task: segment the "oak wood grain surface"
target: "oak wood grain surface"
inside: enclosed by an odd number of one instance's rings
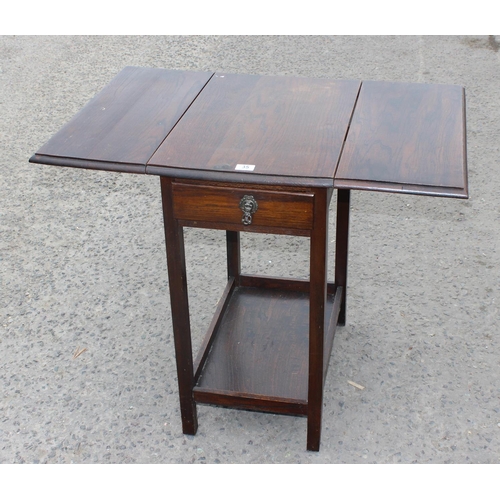
[[[49,163],[87,168],[101,168],[107,170],[145,172],[145,164],[213,74],[209,72],[180,71],[152,68],[126,67],[69,122],[44,145],[31,160],[32,162]]]
[[[467,196],[467,188],[464,90],[461,86],[435,84],[379,82],[363,82],[342,155],[335,177],[334,187],[342,188],[365,189],[444,195]]]
[[[307,416],[307,450],[319,451],[322,423],[323,387],[337,324],[345,324],[350,188],[467,197],[464,89],[458,86],[340,80],[177,71],[127,67],[31,158],[31,162],[160,175],[171,305],[183,432],[190,435],[197,432],[197,402]],[[193,364],[183,229],[184,224],[226,230],[228,283],[195,363]],[[310,275],[307,281],[241,275],[239,231],[311,236]],[[329,206],[334,186],[338,189],[335,284],[327,284]],[[243,195],[251,195],[259,206],[247,210],[253,218],[243,220],[240,205]],[[250,166],[248,171],[235,169],[240,164]]]
[[[206,363],[196,386],[207,391],[228,391],[232,393],[247,394],[307,401],[308,395],[308,373],[309,293],[279,290],[270,288],[247,288],[239,287],[233,292]],[[328,315],[333,307],[334,296],[328,294],[327,301]]]
[[[237,224],[243,231],[247,228],[242,221],[243,213],[239,205],[243,195],[252,195],[258,204],[256,212],[252,214],[252,226],[272,227],[276,226],[303,229],[312,229],[313,219],[313,207],[314,195],[310,193],[290,193],[279,191],[244,189],[193,186],[189,184],[173,183],[174,209],[174,218],[185,221],[203,221],[226,222]]]
[[[148,162],[148,166],[171,167],[182,169],[206,170],[239,173],[235,168],[237,164],[256,165],[251,174],[316,178],[333,178],[349,122],[360,85],[360,81],[318,79],[282,76],[278,77],[216,73],[173,131]]]
[[[281,76],[277,77],[252,75],[220,74],[148,68],[126,67],[67,124],[33,155],[30,162],[75,167],[185,177],[196,179],[315,186],[329,182],[339,189],[359,189],[468,198],[466,154],[465,96],[463,87],[453,85],[335,80]],[[254,165],[253,171],[243,172],[235,170],[237,164]]]

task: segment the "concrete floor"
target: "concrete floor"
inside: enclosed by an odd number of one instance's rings
[[[500,207],[498,193],[500,182],[500,36],[174,36],[170,37],[4,36],[0,38],[0,234],[0,463],[498,463],[500,459],[499,279]],[[466,87],[470,199],[465,201],[405,195],[353,192],[349,274],[348,324],[337,333],[325,389],[322,443],[319,453],[306,452],[306,419],[199,406],[199,431],[195,437],[182,435],[178,397],[158,178],[27,164],[29,157],[126,65],[247,73],[461,84]],[[186,230],[188,269],[195,347],[200,343],[224,283],[223,234],[216,231]],[[302,238],[244,235],[244,269],[278,275],[307,275],[308,243]],[[364,386],[363,391],[349,384],[349,380]]]

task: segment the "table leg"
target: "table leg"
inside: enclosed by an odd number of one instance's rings
[[[346,189],[339,189],[337,193],[337,207],[336,230],[335,272],[335,283],[343,288],[343,293],[340,311],[339,313],[338,324],[343,326],[346,322],[346,301],[347,279],[348,243],[350,207],[350,190]]]
[[[186,266],[185,258],[183,228],[178,223],[173,214],[172,184],[170,178],[160,177],[161,185],[166,248],[173,329],[176,359],[183,434],[196,434],[198,424],[196,406],[193,396],[194,377],[189,312]]]
[[[231,278],[231,277],[235,278],[236,284],[237,286],[239,282],[239,277],[241,273],[240,240],[240,233],[235,231],[227,231],[226,234],[227,256],[227,261],[228,277]]]
[[[323,399],[324,365],[324,339],[327,278],[328,209],[330,196],[327,190],[317,190],[315,197],[314,215],[314,227],[311,234],[310,255],[310,301],[309,324],[309,368],[308,391],[307,438],[307,449],[311,451],[319,451],[320,443]]]

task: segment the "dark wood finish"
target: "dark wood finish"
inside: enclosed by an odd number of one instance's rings
[[[237,284],[234,276],[230,276],[227,284],[221,298],[218,303],[217,307],[211,322],[201,346],[200,347],[194,366],[194,381],[198,380],[205,362],[209,353],[219,327],[226,311],[229,300]]]
[[[320,187],[329,188],[333,187],[333,177],[328,179],[324,178],[294,177],[290,177],[273,175],[263,175],[247,173],[243,174],[235,173],[226,174],[216,170],[212,171],[204,170],[190,170],[177,168],[161,167],[157,167],[153,165],[146,165],[146,173],[152,175],[157,175],[185,180],[193,180],[204,181],[208,183],[225,181],[232,184],[258,184],[264,187],[269,186],[273,187],[280,186],[284,186],[293,188],[298,187]]]
[[[312,451],[318,451],[320,444],[324,373],[324,354],[325,314],[327,283],[327,257],[328,235],[328,219],[329,193],[325,190],[318,190],[315,194],[315,216],[314,227],[311,235],[310,252],[310,299],[309,322],[309,358],[307,448]]]
[[[309,280],[264,276],[256,275],[247,275],[243,274],[240,278],[240,282],[241,286],[256,288],[277,289],[287,291],[293,291],[305,293],[309,293],[310,285]]]
[[[116,172],[139,174],[145,174],[145,168],[144,164],[125,163],[121,163],[106,161],[98,161],[54,156],[35,154],[29,159],[29,163],[35,163],[55,166],[80,168],[92,170],[98,170]]]
[[[215,335],[208,331],[212,341],[210,348],[203,348],[210,353],[199,355],[206,360],[199,374],[194,391],[196,401],[213,404],[264,411],[303,415],[308,404],[308,368],[309,296],[307,292],[280,289],[273,286],[257,287],[233,287],[226,301],[224,318],[219,323]],[[334,292],[327,297],[327,316],[331,324],[336,324],[336,318],[331,317],[335,308],[336,296]]]
[[[196,385],[202,388],[236,393],[257,395],[307,401],[307,341],[308,295],[300,292],[283,292],[279,290],[257,288],[237,287],[232,295],[208,360]]]
[[[240,276],[240,285],[246,287],[277,289],[288,291],[294,291],[306,293],[309,293],[310,287],[310,281],[304,279],[284,278],[271,276],[251,275],[246,275],[244,274]],[[327,285],[327,293],[333,295],[337,293],[337,284],[328,282]]]
[[[208,180],[298,186],[315,186],[370,190],[467,198],[468,194],[466,161],[465,94],[462,86],[381,82],[363,82],[357,103],[360,82],[290,77],[219,74],[146,68],[127,67],[31,158],[30,162],[44,164]],[[242,173],[234,170],[237,163],[255,164],[255,171]],[[350,128],[344,145],[350,119]]]
[[[464,90],[458,86],[375,82],[335,81],[321,79],[184,72],[127,67],[29,161],[37,163],[160,175],[171,306],[183,433],[197,433],[196,402],[293,415],[307,416],[307,449],[319,451],[322,421],[323,388],[337,326],[345,324],[350,200],[350,189],[359,189],[467,198],[467,183]],[[227,269],[228,281],[197,357],[193,364],[183,231],[183,225],[226,230]],[[241,275],[240,231],[310,236],[310,280]],[[338,189],[335,264],[335,283],[327,283],[328,211],[333,186]],[[252,195],[259,205],[250,225],[242,224],[241,196]],[[236,164],[254,165],[248,172],[236,171]]]
[[[313,201],[314,195],[310,193],[291,193],[279,191],[257,190],[250,188],[240,189],[224,187],[198,186],[187,184],[173,183],[174,205],[174,216],[179,220],[183,221],[208,222],[227,223],[236,225],[240,231],[255,227],[268,228],[272,227],[306,229],[311,229],[313,224]],[[258,209],[252,216],[252,221],[249,226],[245,226],[242,221],[243,212],[240,208],[240,202],[244,195],[252,195],[258,203]]]
[[[227,263],[228,274],[228,278],[233,278],[238,286],[240,281],[241,267],[241,260],[240,237],[240,233],[235,231],[227,231],[226,234]]]
[[[260,182],[253,183],[248,181],[248,176],[245,175],[239,182],[217,181],[205,179],[200,180],[179,178],[173,178],[174,182],[178,184],[189,185],[193,187],[201,187],[223,188],[245,190],[266,191],[281,192],[291,194],[302,194],[313,195],[313,187],[326,188],[333,188],[333,178],[331,184],[322,184],[320,179],[319,184],[307,186],[287,184],[288,183],[280,183],[278,177],[273,177],[276,182],[273,185],[265,182],[260,183]],[[267,180],[272,177],[265,176],[260,176],[260,179]]]
[[[149,161],[148,166],[164,167],[225,173],[226,180],[232,180],[237,164],[255,164],[255,170],[251,174],[291,177],[319,178],[332,179],[339,157],[360,84],[358,81],[289,77],[275,77],[251,75],[221,74],[216,73],[173,131]],[[161,174],[161,169],[154,172]]]
[[[341,326],[346,325],[346,307],[347,285],[348,253],[348,240],[349,228],[350,206],[350,190],[344,189],[339,189],[337,193],[336,235],[335,258],[335,283],[342,288],[341,306],[338,321]]]
[[[241,222],[240,224],[226,222],[198,221],[190,220],[192,221],[179,220],[179,223],[184,226],[200,228],[215,229],[229,231],[239,231],[260,233],[288,235],[301,236],[308,237],[310,234],[310,230],[306,229],[301,229],[273,226],[268,227],[252,224],[248,226],[242,226]]]
[[[261,175],[257,174],[217,171],[192,170],[179,168],[159,167],[152,165],[146,165],[146,173],[152,175],[164,176],[178,179],[221,184],[226,183],[259,185],[263,187],[274,187],[301,188],[320,187],[329,188],[333,187],[334,178],[316,178],[267,175]]]
[[[296,400],[272,396],[274,397],[260,395],[244,394],[232,391],[217,390],[195,387],[194,392],[195,400],[200,403],[239,409],[297,416],[303,416],[307,415],[307,402],[304,400]]]
[[[67,124],[44,145],[30,161],[34,162],[129,172],[144,173],[146,163],[211,77],[213,72],[199,72],[179,71],[151,68],[126,67]]]
[[[383,182],[378,183],[371,181],[335,180],[335,187],[340,190],[343,189],[351,189],[368,191],[406,194],[432,196],[438,197],[467,199],[469,196],[467,190],[456,188],[447,188],[445,190],[441,187],[391,183]]]
[[[172,181],[167,178],[161,178],[161,187],[166,249],[174,339],[177,369],[179,392],[183,433],[192,435],[196,434],[198,424],[196,407],[192,392],[194,378],[188,296],[184,244],[183,229],[177,222],[173,216],[173,210]]]
[[[334,187],[342,188],[365,189],[462,197],[467,197],[466,145],[465,122],[465,95],[463,87],[450,85],[422,84],[383,82],[363,82],[342,155],[335,177]]]

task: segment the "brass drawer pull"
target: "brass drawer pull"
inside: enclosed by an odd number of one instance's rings
[[[242,222],[245,225],[250,225],[252,222],[252,215],[257,211],[258,207],[257,202],[253,196],[249,195],[245,195],[241,198],[239,206],[243,213]]]

